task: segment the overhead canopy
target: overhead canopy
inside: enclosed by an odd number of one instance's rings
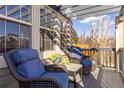
[[[63,14],[72,20],[81,19],[88,17],[97,16],[111,13],[115,12],[119,12],[121,8],[121,6],[111,5],[62,5],[61,8],[61,13]]]

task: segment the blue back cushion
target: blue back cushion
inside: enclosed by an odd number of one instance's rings
[[[29,49],[31,48],[27,49],[21,49],[15,52],[14,52],[12,56],[13,56],[14,62],[17,68],[17,72],[21,75],[25,77],[29,77],[34,78],[35,77],[39,77],[45,73],[45,71],[44,66],[39,58],[38,52],[34,49]]]
[[[45,72],[44,66],[42,64],[40,60],[41,59],[33,59],[35,60],[31,60],[17,66],[17,70],[22,76],[27,77],[34,78],[42,76]]]
[[[15,61],[16,66],[17,65],[23,62],[34,59],[39,57],[38,52],[34,49],[28,48],[24,48],[26,49],[21,49],[17,51],[13,54],[13,57]]]
[[[84,50],[82,48],[73,46],[73,48],[75,48],[81,52]]]
[[[84,57],[84,56],[81,52],[76,50],[75,48],[71,48],[70,51],[71,49],[71,53],[74,53],[82,57],[83,59]]]
[[[85,67],[91,67],[92,65],[92,61],[90,60],[84,60],[80,63]]]

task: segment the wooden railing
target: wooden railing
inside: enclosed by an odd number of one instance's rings
[[[92,60],[95,60],[98,66],[108,67],[111,68],[115,68],[116,66],[116,53],[115,48],[98,48],[96,49],[93,48],[89,49],[84,49],[83,52],[85,55],[90,56]]]

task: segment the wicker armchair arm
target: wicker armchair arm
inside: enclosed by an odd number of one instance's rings
[[[46,64],[45,67],[46,71],[50,72],[48,71],[52,72],[50,71],[56,72],[54,71],[60,72],[64,72],[68,73],[68,71],[65,65],[57,64]]]

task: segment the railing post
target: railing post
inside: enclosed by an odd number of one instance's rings
[[[116,49],[114,47],[113,51],[114,49],[114,66],[116,69],[116,64],[117,66],[116,61]]]
[[[98,49],[97,52],[97,63],[99,67],[100,65],[100,57],[99,59],[100,55],[100,51]]]

